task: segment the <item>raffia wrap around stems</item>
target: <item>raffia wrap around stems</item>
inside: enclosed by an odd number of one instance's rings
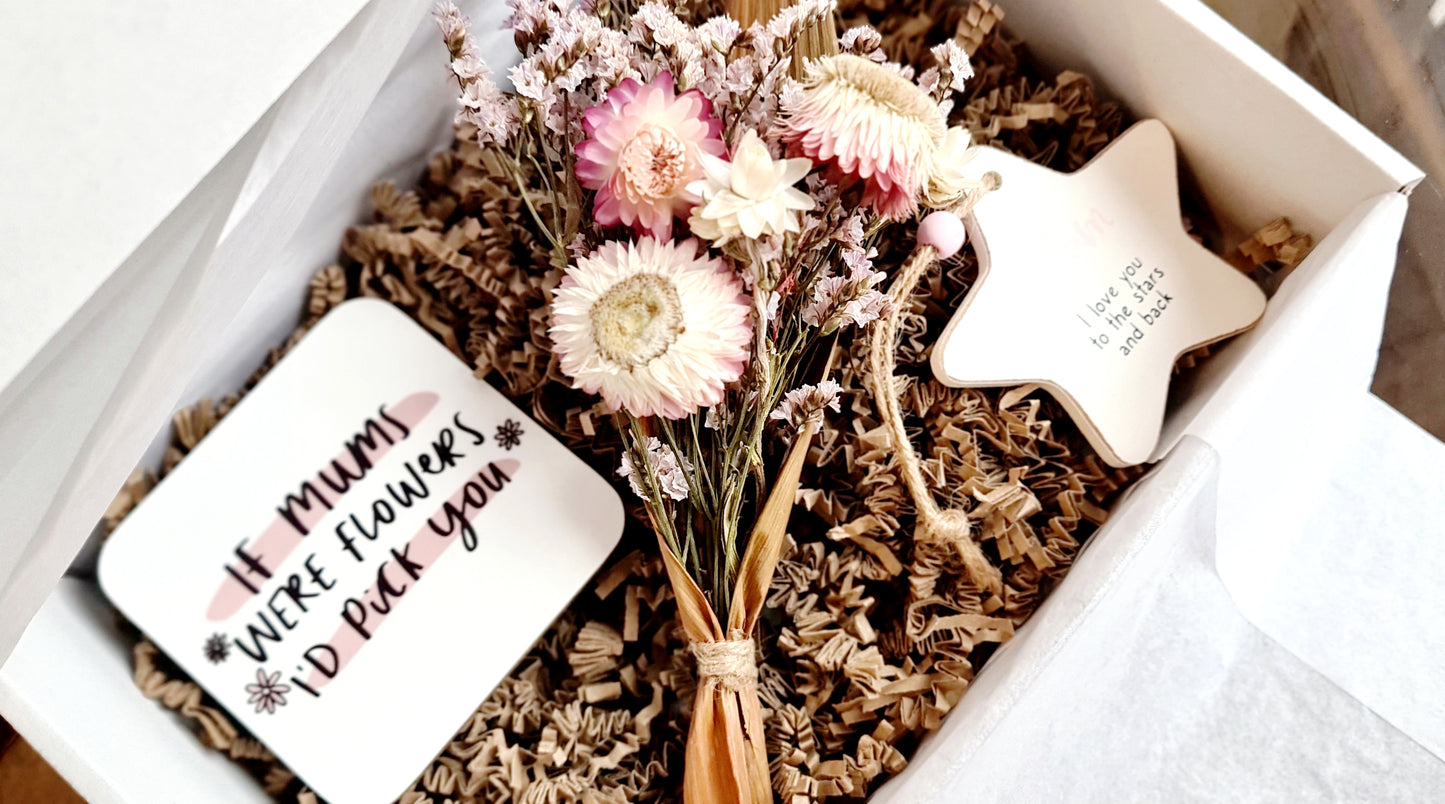
[[[817,423],[809,424],[798,436],[787,455],[755,525],[739,568],[726,629],[681,561],[659,534],[658,540],[667,574],[675,595],[679,617],[698,662],[698,683],[685,753],[683,791],[686,804],[761,804],[772,801],[762,710],[756,687],[755,645],[752,637],[785,541],[787,525],[798,488],[803,465],[817,429]]]
[[[953,544],[972,580],[984,589],[997,594],[1002,591],[1002,573],[988,559],[978,542],[972,536],[966,512],[958,509],[940,509],[923,474],[921,461],[914,450],[905,430],[894,377],[899,323],[903,310],[921,278],[937,263],[938,252],[932,246],[919,245],[889,288],[891,310],[873,329],[869,352],[869,372],[867,386],[894,449],[901,475],[917,512],[916,540]],[[998,174],[988,173],[981,187],[970,193],[951,212],[965,218],[983,196],[1000,186]]]

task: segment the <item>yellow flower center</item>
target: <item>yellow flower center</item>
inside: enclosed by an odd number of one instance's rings
[[[631,368],[643,365],[665,353],[683,329],[682,305],[677,292],[670,281],[653,274],[638,274],[620,281],[600,297],[591,307],[592,337],[599,351],[607,360]]]
[[[686,146],[670,130],[651,125],[642,127],[622,149],[619,156],[619,166],[626,186],[636,196],[650,200],[668,198],[676,194],[688,173],[688,156]]]

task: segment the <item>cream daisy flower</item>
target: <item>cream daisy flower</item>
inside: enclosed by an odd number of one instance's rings
[[[814,163],[805,158],[774,160],[765,144],[755,131],[749,129],[734,150],[731,163],[706,153],[699,155],[706,178],[689,185],[688,190],[702,199],[702,203],[694,208],[689,223],[693,233],[721,245],[740,236],[755,240],[761,236],[801,232],[799,213],[814,206],[813,199],[794,185],[811,171]]]
[[[725,385],[739,378],[747,361],[752,337],[751,306],[736,275],[720,259],[707,257],[696,240],[663,243],[647,236],[634,243],[607,242],[569,269],[553,296],[550,334],[563,371],[580,389],[601,395],[608,407],[642,417],[680,418],[721,401]]]

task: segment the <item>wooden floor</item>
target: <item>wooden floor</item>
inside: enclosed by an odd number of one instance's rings
[[[1445,32],[1445,0],[1206,0],[1213,7],[1431,175],[1413,194],[1392,291],[1374,392],[1438,437],[1445,438],[1445,194],[1437,177],[1445,177]],[[0,804],[68,804],[82,801],[31,747],[0,720]]]
[[[84,800],[70,788],[42,758],[2,720],[0,720],[0,804],[81,804]]]
[[[1205,0],[1209,4],[1430,175],[1412,194],[1390,299],[1374,393],[1438,437],[1445,438],[1445,193],[1440,182],[1445,176],[1445,0]]]

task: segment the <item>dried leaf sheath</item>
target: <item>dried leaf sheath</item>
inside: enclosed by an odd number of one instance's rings
[[[762,712],[755,681],[731,690],[716,676],[699,677],[685,759],[684,797],[688,804],[761,804],[772,800]],[[802,469],[818,427],[810,425],[798,436],[787,455],[760,514],[741,563],[725,631],[701,589],[659,533],[658,543],[678,605],[678,616],[690,641],[695,644],[745,640],[750,643],[786,538],[787,526],[799,485]]]

